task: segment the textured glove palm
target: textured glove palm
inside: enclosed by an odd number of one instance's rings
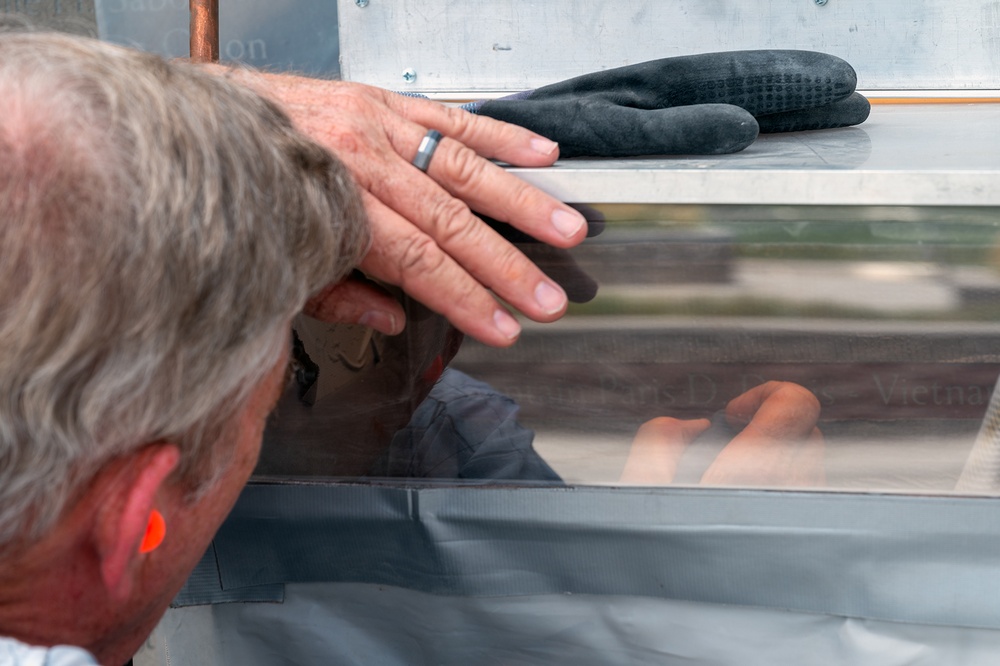
[[[870,108],[868,101],[855,91],[856,71],[841,58],[817,52],[788,50],[758,50],[725,52],[666,58],[588,74],[501,99],[475,102],[464,107],[470,111],[525,127],[560,143],[560,156],[620,157],[645,155],[716,154],[736,152],[750,145],[760,132],[782,132],[833,128],[859,124],[867,118]]]

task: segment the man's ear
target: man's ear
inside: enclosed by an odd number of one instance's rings
[[[153,510],[157,508],[157,499],[165,481],[176,467],[180,457],[179,449],[173,444],[158,443],[148,446],[132,455],[120,469],[112,487],[111,493],[98,515],[95,536],[103,583],[113,599],[124,600],[131,594],[134,581],[133,573],[140,559],[149,556],[140,552],[140,545],[145,535]]]

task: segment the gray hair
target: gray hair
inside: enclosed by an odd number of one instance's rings
[[[213,479],[227,454],[219,438],[288,342],[290,319],[310,293],[344,276],[359,259],[369,237],[360,198],[341,162],[298,132],[278,106],[245,88],[193,66],[84,38],[52,33],[0,32],[0,546],[41,537],[103,464],[152,442],[171,441],[182,447],[181,476],[195,492]]]

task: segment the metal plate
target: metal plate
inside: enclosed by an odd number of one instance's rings
[[[724,156],[598,160],[577,159],[560,161],[550,169],[511,169],[516,175],[566,201],[584,203],[657,203],[871,205],[939,205],[996,206],[1000,204],[1000,104],[876,105],[868,121],[859,127],[815,132],[764,135],[743,152]]]
[[[1000,3],[993,0],[887,0],[872,3],[855,0],[627,0],[422,0],[339,0],[344,78],[386,87],[421,92],[454,91],[482,92],[523,90],[591,71],[674,55],[736,49],[781,48],[821,50],[847,59],[858,71],[860,89],[1000,89]]]

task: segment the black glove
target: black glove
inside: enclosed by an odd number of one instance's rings
[[[667,58],[588,74],[505,98],[471,103],[463,107],[472,112],[525,127],[559,143],[561,156],[623,157],[644,155],[719,154],[740,151],[754,141],[759,132],[783,132],[841,127],[862,123],[871,109],[867,100],[855,91],[856,75],[852,67],[841,58],[817,52],[785,50],[758,50],[715,53]]]

